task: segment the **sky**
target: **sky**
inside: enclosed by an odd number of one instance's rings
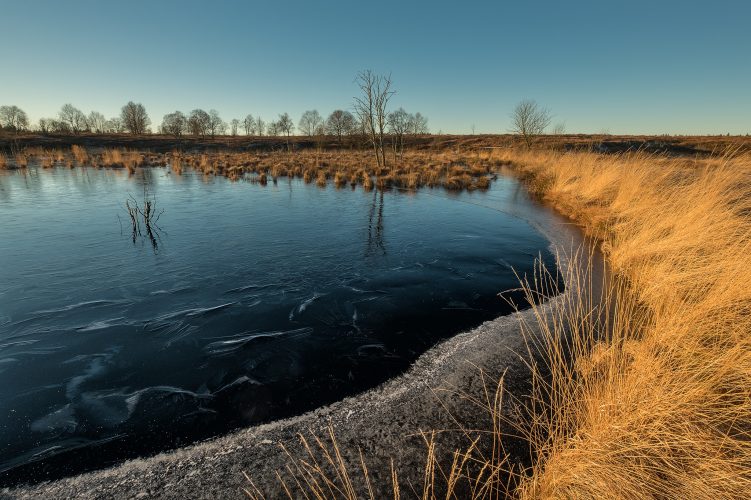
[[[427,115],[431,132],[460,133],[507,133],[513,108],[522,99],[532,99],[551,112],[554,125],[563,122],[568,133],[657,134],[751,134],[751,0],[616,1],[408,1],[210,1],[175,0],[83,1],[0,0],[0,105],[19,105],[32,121],[56,115],[62,105],[69,102],[86,113],[94,109],[111,118],[130,100],[144,104],[155,129],[168,112],[217,109],[225,121],[251,114],[269,121],[286,111],[296,123],[303,111],[316,109],[325,116],[335,109],[352,109],[357,72],[368,69],[380,74],[391,74],[396,92],[390,106]]]

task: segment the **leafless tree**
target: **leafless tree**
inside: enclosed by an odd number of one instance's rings
[[[370,70],[359,72],[356,81],[363,95],[354,98],[355,110],[360,121],[363,125],[373,147],[378,167],[386,166],[386,160],[384,148],[387,116],[387,108],[388,102],[395,92],[391,90],[391,76],[376,75]]]
[[[245,132],[246,135],[252,135],[255,131],[255,121],[252,115],[248,114],[246,116],[243,121],[243,125]]]
[[[124,125],[120,117],[113,117],[105,122],[105,131],[108,133],[122,133],[124,130]]]
[[[565,134],[566,127],[565,122],[559,122],[554,126],[552,130],[552,134],[557,135],[561,135]]]
[[[50,132],[52,119],[45,118],[41,118],[38,123],[38,129],[42,134],[46,134]]]
[[[146,133],[151,122],[146,111],[144,106],[140,103],[134,103],[133,101],[129,101],[121,110],[121,118],[124,128],[133,135],[141,135]]]
[[[235,118],[230,121],[230,132],[232,136],[236,136],[238,132],[238,129],[240,124],[240,120]]]
[[[17,106],[12,105],[10,106],[0,106],[0,126],[13,130],[17,133],[28,128],[29,122],[27,114]]]
[[[339,144],[342,144],[342,137],[350,134],[355,130],[356,126],[354,117],[350,112],[341,110],[334,110],[329,116],[326,121],[326,129],[328,133],[337,137]]]
[[[273,121],[268,124],[267,130],[267,134],[270,136],[277,136],[279,133],[279,127],[277,121]]]
[[[179,111],[175,111],[175,112],[164,115],[161,127],[162,132],[173,136],[177,138],[183,135],[188,129],[188,121],[185,115]]]
[[[209,131],[209,129],[211,118],[207,112],[201,109],[194,109],[190,114],[188,121],[188,129],[191,135],[205,137]]]
[[[323,123],[321,116],[317,110],[310,110],[303,113],[298,125],[300,132],[310,137],[316,135]]]
[[[217,110],[213,109],[209,111],[209,124],[208,131],[210,132],[212,139],[216,135],[222,135],[226,130],[226,124],[221,118]]]
[[[287,113],[282,113],[284,114],[279,115],[279,119],[276,123],[278,133],[282,133],[286,135],[286,140],[288,152],[290,149],[290,145],[289,138],[291,134],[294,129],[294,125],[291,119]]]
[[[57,119],[49,119],[47,123],[49,132],[55,133],[66,134],[71,134],[71,129],[67,123]]]
[[[418,112],[414,115],[410,115],[409,120],[409,125],[408,127],[411,134],[418,135],[429,134],[428,124],[428,118],[422,115]]]
[[[535,136],[542,134],[551,121],[550,113],[544,108],[540,108],[534,100],[525,100],[517,104],[512,114],[512,132],[519,134],[524,140],[528,148],[531,148],[532,140]]]
[[[388,115],[388,128],[393,137],[392,146],[395,162],[398,154],[399,158],[403,155],[404,143],[404,135],[409,132],[412,117],[402,108],[400,108]]]
[[[88,128],[91,132],[98,133],[104,133],[106,119],[103,114],[95,111],[91,111],[87,118],[87,124]]]
[[[263,136],[265,131],[266,125],[265,123],[260,116],[256,118],[255,131],[255,133],[259,136]]]
[[[78,133],[86,128],[86,118],[83,112],[76,108],[71,103],[63,105],[59,114],[60,121],[66,124],[68,130],[74,134]]]

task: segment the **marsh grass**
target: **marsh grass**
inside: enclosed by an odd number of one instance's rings
[[[124,167],[124,163],[122,151],[120,149],[112,148],[106,148],[102,153],[101,158],[101,162],[102,166],[111,167],[116,167],[120,168]]]
[[[439,434],[428,433],[423,491],[413,491],[415,498],[500,498],[508,495],[524,498],[745,498],[751,489],[751,271],[751,157],[733,151],[709,159],[671,158],[640,153],[612,156],[593,154],[509,150],[494,153],[500,161],[509,162],[539,196],[578,222],[599,241],[613,276],[603,284],[603,296],[594,296],[581,258],[569,263],[566,279],[567,292],[543,304],[537,298],[554,295],[556,282],[543,269],[523,284],[532,307],[531,319],[521,322],[527,343],[526,361],[533,389],[526,395],[504,393],[503,380],[483,397],[469,396],[490,417],[487,429],[463,430],[467,445],[447,456],[436,453]],[[339,498],[357,498],[372,490],[364,478],[353,491],[342,477],[344,464],[336,453],[333,465],[318,477],[319,484],[340,477]],[[312,490],[298,456],[289,455],[288,473],[303,496]],[[503,442],[520,438],[528,445],[529,463],[509,461]],[[394,498],[404,494],[392,468]],[[367,475],[366,463],[348,467]]]
[[[181,173],[185,168],[192,168],[206,175],[223,176],[234,181],[251,174],[248,178],[257,183],[263,175],[275,181],[281,177],[300,178],[306,183],[314,182],[322,187],[331,182],[338,188],[348,183],[353,186],[362,185],[366,190],[377,186],[384,189],[394,187],[414,190],[423,187],[442,187],[453,190],[488,189],[491,181],[490,173],[498,170],[499,163],[485,155],[468,152],[448,152],[434,153],[418,151],[406,152],[398,164],[385,168],[373,165],[369,152],[355,151],[304,151],[292,154],[285,152],[221,152],[179,153]],[[167,154],[150,154],[147,159],[150,164],[165,164],[175,165],[178,152]],[[104,155],[102,164],[115,166],[115,161],[109,162]]]
[[[625,312],[606,339],[594,342],[586,329],[571,336],[582,341],[575,355],[580,371],[574,374],[560,362],[552,362],[555,385],[549,392],[552,398],[545,411],[551,416],[537,435],[538,460],[530,477],[520,484],[521,496],[664,497],[682,498],[739,497],[751,490],[751,291],[751,270],[747,261],[751,245],[751,162],[748,155],[730,153],[706,160],[667,158],[640,153],[618,156],[548,153],[518,153],[513,162],[533,180],[546,179],[540,195],[576,220],[600,240],[613,271],[626,282],[615,304]]]
[[[29,158],[28,154],[24,151],[22,151],[15,154],[15,163],[17,168],[27,168],[28,166]]]
[[[0,152],[0,169],[7,169],[8,167],[8,162],[6,157],[4,153]]]
[[[88,163],[89,157],[88,152],[85,147],[77,145],[71,146],[71,151],[76,161],[80,165],[84,165]]]

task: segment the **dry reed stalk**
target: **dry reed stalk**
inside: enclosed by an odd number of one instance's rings
[[[85,147],[77,145],[71,146],[71,151],[75,159],[79,165],[83,165],[87,163],[89,156],[87,151]]]

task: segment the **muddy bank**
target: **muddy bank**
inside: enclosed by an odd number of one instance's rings
[[[346,461],[356,469],[359,462],[358,447],[366,458],[377,497],[387,496],[391,489],[389,463],[392,457],[399,473],[402,490],[406,494],[422,483],[425,445],[418,432],[424,430],[457,428],[456,419],[468,428],[487,428],[486,415],[457,394],[477,395],[482,393],[484,379],[478,374],[481,368],[491,385],[505,371],[507,391],[523,395],[528,389],[527,372],[517,354],[526,351],[520,332],[519,316],[530,318],[530,311],[489,321],[474,330],[458,335],[434,347],[418,359],[407,373],[375,389],[303,415],[238,431],[222,437],[145,459],[133,460],[112,468],[39,485],[1,491],[2,498],[117,498],[154,497],[243,498],[241,488],[246,485],[242,472],[248,473],[268,498],[278,498],[284,493],[275,478],[275,472],[284,468],[287,461],[279,446],[284,444],[293,454],[302,455],[296,434],[312,432],[323,436],[329,425],[333,426]],[[578,248],[582,241],[579,231],[549,210],[538,220],[529,221],[549,239],[555,252],[561,256],[561,266],[565,268],[572,248]],[[460,433],[446,433],[440,438],[441,449],[448,450],[467,445]],[[567,294],[574,290],[568,284]]]

